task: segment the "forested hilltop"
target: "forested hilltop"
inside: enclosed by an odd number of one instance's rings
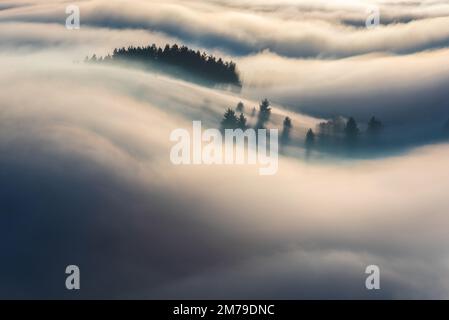
[[[225,61],[212,55],[193,50],[185,46],[179,46],[175,44],[171,46],[167,44],[164,49],[154,44],[146,47],[137,47],[131,46],[127,48],[119,48],[114,50],[112,55],[108,55],[104,57],[98,57],[94,54],[91,58],[86,57],[85,61],[92,63],[137,63],[144,66],[151,67],[166,73],[174,74],[177,76],[191,80],[203,82],[208,82],[213,85],[233,85],[241,88],[241,80],[235,63],[231,61]]]

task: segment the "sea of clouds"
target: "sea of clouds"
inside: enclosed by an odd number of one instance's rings
[[[80,1],[81,30],[68,31],[65,27],[67,1],[0,1],[0,253],[0,298],[445,298],[449,297],[449,268],[448,233],[449,145],[418,138],[439,130],[449,117],[449,4],[445,1],[398,1],[218,0]],[[208,166],[176,167],[169,162],[171,130],[190,127],[193,120],[201,120],[206,127],[217,127],[224,110],[242,100],[249,110],[265,97],[274,102],[273,127],[280,127],[284,116],[292,117],[297,142],[289,156],[281,156],[278,175],[261,177],[254,166]],[[86,55],[111,53],[115,47],[153,44],[180,43],[237,61],[244,83],[241,93],[203,87],[159,74],[109,66],[85,65],[82,61]],[[332,158],[305,160],[300,143],[305,131],[324,119],[339,115],[355,117],[362,124],[374,115],[380,117],[395,135],[408,141],[399,154],[362,160]],[[81,268],[81,290],[73,293],[65,289],[65,267],[73,263]],[[365,290],[365,266],[377,264],[381,271],[381,291]],[[375,4],[381,9],[381,26],[371,30],[365,29],[366,10]]]

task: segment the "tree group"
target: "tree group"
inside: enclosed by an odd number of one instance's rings
[[[221,130],[230,129],[240,129],[245,130],[249,128],[247,121],[247,119],[244,114],[245,107],[243,103],[239,102],[236,107],[235,111],[230,108],[225,111],[223,118],[221,122]],[[263,129],[270,118],[271,114],[271,109],[270,102],[266,99],[264,99],[259,106],[259,110],[258,113],[254,107],[251,113],[251,118],[255,117],[257,113],[257,120],[255,125],[255,129]],[[240,113],[239,117],[236,113]],[[291,120],[290,123],[291,126]]]
[[[175,44],[171,46],[167,44],[164,48],[159,47],[154,44],[153,45],[144,47],[136,47],[132,46],[115,49],[112,54],[105,57],[98,57],[94,54],[91,58],[86,57],[86,62],[97,63],[129,62],[153,65],[162,65],[176,67],[194,76],[197,76],[217,84],[229,84],[241,86],[239,74],[235,63],[231,61],[224,61],[220,58],[193,50],[185,46],[179,46]]]
[[[362,132],[356,120],[352,116],[347,119],[341,117],[337,117],[325,122],[319,123],[316,129],[317,133],[310,127],[305,135],[304,144],[308,149],[315,147],[332,147],[341,146],[343,142],[348,146],[354,146],[360,137],[364,136],[371,139],[377,137],[382,131],[384,127],[381,121],[375,117],[370,118],[366,126],[366,131]],[[244,114],[245,108],[243,103],[239,102],[234,110],[230,108],[225,111],[221,124],[221,129],[240,129],[245,130],[249,128],[248,121]],[[253,123],[254,129],[261,129],[265,127],[271,116],[271,109],[270,102],[265,98],[260,104],[258,110],[254,107],[250,113],[250,118],[256,118]],[[285,144],[290,143],[291,137],[291,131],[293,127],[292,120],[289,116],[284,118],[282,132],[280,136],[280,143]],[[377,140],[367,140],[371,142]]]

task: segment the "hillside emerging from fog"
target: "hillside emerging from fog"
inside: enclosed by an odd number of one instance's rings
[[[197,51],[190,49],[186,46],[178,46],[176,43],[171,46],[167,44],[164,49],[153,44],[153,45],[144,47],[138,46],[136,47],[132,46],[119,48],[114,50],[112,55],[108,55],[104,57],[98,57],[94,54],[90,59],[86,57],[85,61],[92,63],[104,63],[124,65],[139,66],[172,75],[183,79],[210,85],[232,85],[240,88],[242,85],[235,63],[231,61],[225,61],[221,58],[217,58],[204,52]]]

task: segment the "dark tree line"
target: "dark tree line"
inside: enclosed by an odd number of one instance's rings
[[[312,150],[321,150],[327,152],[343,152],[346,154],[353,154],[354,151],[361,152],[376,150],[380,147],[386,147],[389,143],[386,139],[388,137],[384,131],[385,127],[381,120],[373,116],[365,123],[360,126],[354,117],[346,118],[339,116],[327,121],[319,123],[315,128],[309,128],[305,134],[303,144],[306,149],[306,156],[308,156]],[[235,109],[230,108],[226,110],[221,125],[222,130],[227,129],[240,129],[245,130],[250,128],[261,129],[265,127],[271,116],[271,109],[270,102],[265,98],[260,104],[258,109],[254,108],[247,110],[242,102],[238,103]],[[292,119],[289,117],[284,117],[283,126],[280,136],[281,148],[292,143],[291,134],[293,127]],[[440,136],[442,138],[449,139],[449,119],[442,125]],[[249,126],[245,113],[251,120]]]
[[[346,143],[350,146],[354,146],[356,141],[364,134],[368,138],[370,142],[376,142],[379,135],[383,130],[384,126],[380,120],[375,117],[372,117],[367,124],[366,131],[363,133],[355,119],[351,117],[347,120],[342,117],[337,117],[328,121],[320,123],[316,128],[317,134],[310,128],[307,133],[305,141],[305,145],[309,148],[319,143],[324,146],[337,146],[342,142]]]
[[[224,61],[220,58],[193,50],[185,46],[179,46],[175,44],[171,46],[167,44],[164,48],[159,47],[154,44],[153,45],[144,47],[137,47],[131,46],[127,48],[119,48],[114,50],[112,55],[108,55],[105,57],[98,57],[94,54],[91,58],[86,57],[86,62],[129,62],[145,64],[156,66],[159,65],[176,67],[192,75],[217,84],[230,84],[241,87],[241,83],[238,71],[235,63],[231,61]]]
[[[333,119],[326,122],[320,123],[318,126],[318,130],[321,136],[325,135],[342,136],[342,135],[349,139],[357,138],[362,133],[355,119],[351,117],[346,121],[343,117],[338,117]],[[377,117],[373,117],[368,121],[367,127],[366,134],[370,135],[374,135],[378,134],[382,131],[384,127],[381,121],[376,118]]]
[[[343,142],[348,146],[354,146],[359,137],[363,135],[367,137],[368,141],[375,142],[384,128],[384,126],[380,120],[373,116],[366,125],[366,131],[362,133],[356,120],[352,116],[348,119],[341,117],[337,117],[328,121],[318,124],[316,129],[317,133],[311,128],[307,131],[304,141],[304,145],[309,149],[315,146],[330,147],[336,147],[341,146]],[[243,103],[239,102],[234,110],[230,108],[227,109],[221,122],[221,129],[239,129],[246,130],[250,127],[245,116],[245,107]],[[253,108],[250,113],[251,118],[257,117],[253,123],[255,129],[265,128],[266,123],[270,120],[271,110],[270,102],[265,98],[259,105],[259,109]],[[283,128],[280,137],[280,142],[285,145],[290,143],[291,137],[290,137],[293,126],[292,121],[290,117],[286,117],[283,122]],[[449,121],[447,126],[449,127]]]

